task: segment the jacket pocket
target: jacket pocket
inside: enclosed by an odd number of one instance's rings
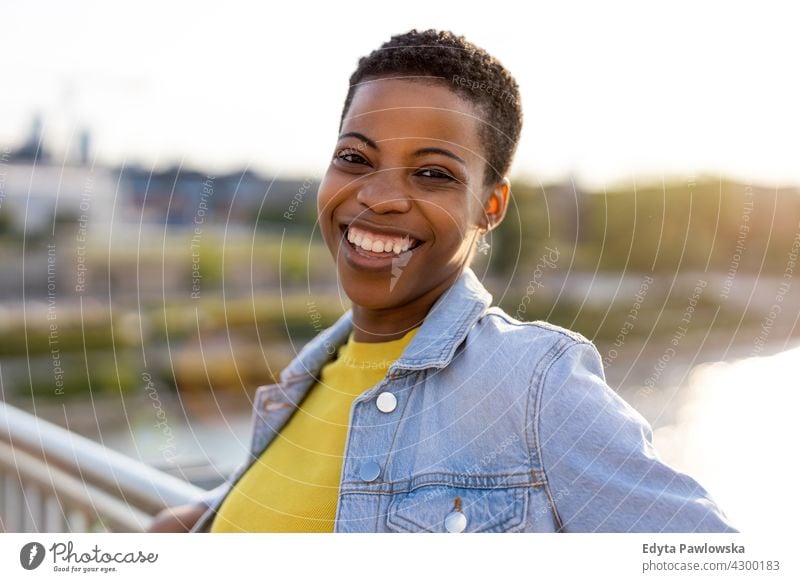
[[[393,495],[387,510],[387,529],[398,532],[509,532],[522,531],[525,526],[528,496],[526,487],[470,488],[464,488],[441,485],[426,485],[409,492]]]

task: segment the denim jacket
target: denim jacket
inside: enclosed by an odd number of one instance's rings
[[[662,462],[653,447],[651,426],[606,384],[600,356],[594,345],[580,334],[543,322],[520,322],[491,304],[492,297],[468,267],[432,307],[416,335],[382,381],[352,401],[334,526],[335,532],[737,532],[697,481]],[[352,311],[347,311],[336,323],[313,338],[281,373],[279,383],[258,388],[255,395],[249,456],[225,483],[201,500],[209,507],[191,531],[207,531],[227,492],[274,439],[352,329]],[[396,406],[379,406],[377,396],[392,392]]]

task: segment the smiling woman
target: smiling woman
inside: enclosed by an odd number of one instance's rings
[[[484,176],[495,174],[487,167],[485,146],[481,144],[481,107],[454,92],[441,78],[380,78],[360,81],[346,111],[333,160],[320,187],[318,199],[320,227],[328,247],[334,252],[342,285],[353,303],[356,341],[379,341],[395,339],[421,323],[433,304],[469,264],[474,253],[476,237],[500,223],[507,206],[510,182],[502,178],[495,183]]]
[[[663,463],[653,449],[651,430],[645,420],[606,385],[601,360],[595,347],[581,335],[545,322],[522,322],[492,304],[492,297],[469,267],[477,248],[485,247],[485,235],[503,221],[511,192],[507,175],[523,125],[517,83],[495,58],[449,32],[415,31],[397,36],[360,61],[351,81],[332,158],[318,193],[318,223],[352,307],[334,325],[317,335],[281,373],[280,382],[256,390],[249,457],[229,479],[200,504],[163,513],[152,529],[221,532],[452,532],[735,531],[699,483]]]

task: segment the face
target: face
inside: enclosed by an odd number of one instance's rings
[[[404,305],[456,278],[471,259],[478,228],[497,225],[506,206],[502,183],[498,188],[484,187],[485,152],[478,134],[481,117],[472,104],[446,87],[413,81],[381,79],[363,84],[354,95],[329,166],[318,193],[318,212],[322,235],[335,260],[343,288],[353,303],[375,310]]]

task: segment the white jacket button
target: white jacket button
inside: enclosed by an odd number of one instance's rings
[[[359,468],[359,474],[360,478],[364,481],[369,482],[376,480],[380,474],[381,469],[377,462],[369,462],[362,464]]]
[[[382,392],[377,398],[376,405],[379,410],[384,413],[389,413],[395,410],[397,406],[397,399],[393,393],[389,392]]]
[[[444,526],[448,533],[461,533],[466,529],[467,523],[467,519],[463,512],[457,511],[451,511],[445,518]]]

